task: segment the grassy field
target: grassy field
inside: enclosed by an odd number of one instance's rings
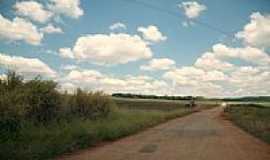
[[[233,104],[235,105],[231,105],[225,109],[226,112],[230,120],[231,120],[238,126],[242,128],[246,131],[257,137],[270,144],[270,108],[268,104],[266,105],[261,105],[255,104],[257,105],[249,104]]]
[[[166,121],[170,119],[182,116],[190,113],[193,111],[182,106],[184,105],[176,106],[174,103],[166,102],[168,106],[160,105],[151,101],[145,102],[139,105],[140,101],[122,101],[118,100],[117,103],[119,108],[109,114],[109,116],[105,118],[101,118],[94,120],[85,119],[74,117],[71,119],[52,122],[45,126],[41,125],[37,126],[28,122],[24,123],[22,128],[15,137],[4,140],[6,138],[1,137],[0,149],[0,159],[14,159],[27,160],[36,159],[34,160],[48,159],[67,152],[96,145],[100,142],[114,140],[118,138],[132,134],[144,129]],[[136,103],[137,109],[128,107],[124,106],[134,106]],[[171,108],[169,110],[162,108],[165,107]],[[154,110],[150,107],[155,105]],[[147,106],[143,105],[147,104]]]
[[[113,99],[119,108],[125,109],[129,109],[134,110],[132,109],[139,110],[137,109],[144,110],[151,110],[166,111],[170,111],[178,109],[184,107],[188,104],[190,103],[190,101],[184,100],[173,100],[147,99],[143,99],[125,98],[113,98]],[[215,101],[196,101],[197,106],[203,109],[214,107],[220,104],[219,102]]]
[[[240,104],[238,105],[245,104],[245,105],[252,104],[256,104],[261,105],[266,107],[270,107],[270,102],[252,101],[243,102],[239,101],[241,102],[230,101],[226,101],[227,104]]]

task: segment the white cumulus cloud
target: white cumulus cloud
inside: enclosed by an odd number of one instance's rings
[[[4,17],[0,14],[0,38],[9,40],[14,41],[16,41],[21,40],[33,45],[39,45],[41,41],[43,38],[43,34],[38,31],[37,27],[30,22],[24,19],[16,17],[12,21]]]
[[[228,62],[221,60],[215,56],[216,55],[210,52],[207,52],[202,55],[202,56],[197,59],[194,65],[199,68],[201,68],[205,70],[216,70],[225,71],[229,71],[234,69],[234,65]]]
[[[16,5],[15,3],[14,7],[16,11],[16,14],[22,16],[30,18],[30,19],[38,22],[43,23],[47,22],[53,15],[53,13],[45,9],[44,8],[42,4],[35,1],[19,1],[21,2],[16,2]]]
[[[11,56],[1,53],[0,54],[0,66],[4,67],[4,68],[13,70],[19,73],[21,73],[28,76],[29,75],[34,76],[39,75],[49,77],[55,77],[57,73],[46,64],[40,60],[36,58],[27,58],[19,56]]]
[[[84,14],[84,12],[82,8],[80,6],[80,0],[50,0],[51,3],[53,3],[49,5],[50,11],[51,9],[54,13],[61,14],[74,18],[78,18]]]
[[[269,70],[263,71],[265,70],[260,70],[260,69],[253,66],[243,66],[239,67],[233,72],[230,75],[228,83],[229,86],[237,88],[238,89],[234,90],[234,94],[238,96],[255,95],[266,95],[270,93],[270,88],[268,87],[270,84],[270,74]]]
[[[131,75],[124,75],[126,76],[117,77],[101,73],[95,70],[91,70],[87,69],[89,70],[73,70],[68,73],[66,77],[65,77],[61,80],[64,85],[63,87],[70,88],[82,87],[83,89],[98,90],[102,90],[106,92],[107,93],[113,93],[117,92],[126,93],[135,93],[140,94],[138,93],[149,94],[164,94],[169,90],[166,82],[161,80],[157,80],[151,77],[146,76],[142,75],[135,76]]]
[[[254,12],[256,13],[252,13],[250,17],[250,22],[244,26],[243,31],[238,32],[236,35],[237,38],[242,39],[245,43],[249,45],[258,47],[263,48],[270,48],[270,15],[263,15],[258,12]]]
[[[197,95],[212,96],[237,96],[268,95],[270,91],[269,87],[270,83],[270,56],[261,49],[248,46],[240,47],[232,47],[222,44],[214,44],[211,51],[203,53],[201,57],[199,57],[193,65],[170,69],[162,77],[171,81],[175,89],[174,93],[180,92],[181,93]]]
[[[150,60],[148,64],[147,65],[143,65],[139,68],[142,70],[150,70],[148,71],[155,70],[167,70],[171,68],[175,65],[175,61],[172,60],[167,58],[157,58]]]
[[[74,57],[74,55],[71,49],[69,48],[60,48],[59,51],[59,55],[64,58],[68,58],[73,59]]]
[[[55,27],[54,25],[50,24],[47,25],[47,26],[40,29],[41,32],[44,33],[49,33],[47,34],[56,33],[63,33],[63,30],[59,27]]]
[[[262,66],[266,67],[270,65],[270,57],[267,53],[260,49],[248,46],[240,48],[235,48],[229,47],[223,44],[217,44],[213,45],[212,50],[211,52],[207,52],[197,59],[194,65],[205,70],[213,70],[230,71],[234,70],[236,67],[235,65],[229,62],[227,61],[236,59],[250,63],[258,66]]]
[[[75,65],[64,65],[60,67],[62,68],[60,69],[68,71],[71,70],[79,69],[79,66]]]
[[[180,85],[187,85],[194,86],[201,85],[199,84],[205,82],[210,81],[222,81],[226,79],[227,79],[227,77],[223,72],[215,70],[213,71],[205,71],[201,69],[191,66],[186,66],[184,67],[178,68],[171,70],[167,72],[163,75],[164,78],[169,79],[175,82]]]
[[[191,19],[198,18],[196,17],[200,16],[201,13],[207,9],[207,7],[206,6],[195,1],[185,1],[187,2],[183,2],[177,6],[179,6],[179,8],[184,9],[184,12],[187,17],[187,18]]]
[[[81,61],[85,61],[96,64],[102,65],[124,64],[131,61],[135,61],[141,59],[147,59],[152,57],[152,52],[147,43],[138,36],[136,35],[131,35],[122,33],[116,34],[112,33],[108,35],[104,34],[95,34],[83,36],[78,38],[73,48],[72,49],[66,48],[61,48],[59,51],[61,56],[71,58],[75,58]]]
[[[173,83],[172,87],[174,88],[174,94],[180,93],[182,95],[193,95],[214,96],[222,96],[224,91],[224,90],[223,86],[215,83],[218,82],[222,82],[226,80],[227,78],[227,74],[226,76],[223,72],[217,71],[205,71],[201,69],[191,66],[184,66],[186,67],[177,68],[169,71],[164,74],[163,77],[164,78],[171,81]]]
[[[147,40],[151,41],[152,42],[157,42],[164,41],[168,38],[165,36],[160,32],[158,27],[153,25],[151,25],[147,27],[138,27],[137,31],[142,33],[144,39]]]
[[[128,28],[126,26],[126,25],[120,22],[118,22],[113,24],[109,27],[110,29],[111,30],[124,29]]]
[[[213,47],[213,54],[217,57],[222,58],[220,59],[225,59],[229,58],[236,59],[244,60],[244,61],[259,65],[270,65],[270,57],[267,53],[260,49],[248,46],[240,48],[235,48],[229,47],[223,44],[215,44]]]

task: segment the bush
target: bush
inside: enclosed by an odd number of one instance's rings
[[[113,110],[114,104],[110,97],[102,92],[86,92],[79,89],[74,94],[62,93],[57,90],[57,83],[53,82],[54,81],[43,80],[39,77],[32,80],[25,81],[22,77],[13,72],[8,72],[6,79],[0,81],[0,159],[47,159],[52,156],[77,147],[87,146],[96,141],[95,136],[94,139],[90,133],[95,131],[85,128],[90,126],[81,127],[80,125],[89,122],[97,122],[101,119],[107,119],[108,114]],[[99,120],[91,120],[99,118]]]
[[[22,77],[18,75],[14,72],[8,72],[6,80],[0,80],[0,125],[1,129],[10,130],[16,130],[19,126],[19,122],[23,120],[30,120],[38,124],[45,124],[48,122],[57,118],[63,118],[63,116],[73,116],[74,114],[85,119],[95,119],[98,117],[104,117],[108,115],[108,113],[112,111],[114,107],[114,103],[112,101],[110,97],[102,92],[87,92],[80,90],[79,88],[75,94],[64,94],[60,93],[57,89],[57,83],[53,82],[54,81],[43,80],[39,77],[29,81],[24,81]]]
[[[98,117],[104,117],[108,115],[108,113],[112,111],[114,107],[114,104],[110,97],[105,94],[102,92],[85,92],[80,89],[77,89],[77,92],[72,96],[71,101],[71,111],[75,114],[83,118],[90,119],[95,119]]]
[[[35,79],[25,83],[26,100],[27,106],[26,110],[27,112],[25,117],[30,118],[39,122],[45,123],[53,119],[57,116],[57,112],[59,111],[61,102],[60,95],[56,89],[57,85],[58,84],[52,81],[47,81],[41,80],[38,78]]]
[[[10,136],[14,134],[10,134],[16,132],[20,126],[20,121],[23,117],[25,113],[25,97],[24,93],[22,80],[23,80],[21,76],[17,75],[13,72],[8,72],[6,80],[1,80],[0,83],[0,134],[5,133],[1,136]]]
[[[24,112],[21,105],[15,103],[13,102],[18,100],[16,99],[20,99],[18,95],[12,94],[6,94],[8,95],[1,96],[0,103],[0,135],[3,136],[1,133],[4,133],[5,136],[10,136],[14,135],[12,133],[16,132],[20,127],[20,121],[24,115]],[[12,95],[12,99],[10,98]]]
[[[1,93],[0,105],[1,125],[8,126],[12,128],[11,126],[18,126],[18,122],[25,119],[31,119],[35,121],[44,123],[54,118],[60,105],[60,97],[58,92],[56,89],[57,84],[55,82],[42,80],[40,78],[36,78],[33,80],[26,82],[24,82],[23,78],[14,72],[8,72],[6,80],[1,80],[0,95]],[[10,128],[3,127],[9,130]]]

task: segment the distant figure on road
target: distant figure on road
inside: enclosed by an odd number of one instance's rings
[[[186,107],[189,108],[194,108],[196,105],[194,98],[191,98],[189,102],[189,103],[186,104]]]
[[[193,97],[190,101],[190,107],[192,108],[196,106],[194,98]]]

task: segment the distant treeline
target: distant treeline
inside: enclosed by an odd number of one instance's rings
[[[173,100],[204,100],[227,101],[239,101],[246,102],[251,101],[266,102],[270,102],[270,96],[252,96],[248,97],[226,98],[210,98],[199,96],[171,96],[163,95],[165,96],[149,95],[138,94],[124,93],[116,93],[112,94],[113,97],[130,98],[148,99],[156,99]]]
[[[139,94],[123,93],[116,93],[112,94],[113,97],[130,98],[148,99],[156,99],[173,100],[193,100],[191,99],[198,100],[205,100],[205,98],[203,97],[197,96],[199,97],[187,96],[171,96],[163,95],[165,96],[151,95],[145,95]]]
[[[247,97],[230,98],[225,98],[222,100],[227,101],[244,101],[246,102],[251,101],[266,102],[270,102],[270,96],[249,96]]]

